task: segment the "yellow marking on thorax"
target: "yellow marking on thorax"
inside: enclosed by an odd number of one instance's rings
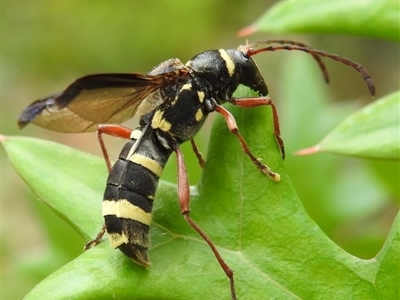
[[[157,109],[152,119],[151,127],[154,129],[159,129],[165,132],[168,132],[171,128],[172,124],[165,120],[163,114],[163,112]]]
[[[132,156],[127,159],[132,162],[140,165],[146,168],[156,175],[158,177],[160,177],[162,173],[163,169],[161,165],[156,161],[148,157],[138,154],[133,154]]]
[[[134,220],[142,223],[149,226],[151,224],[152,218],[151,213],[147,213],[139,207],[134,205],[125,199],[121,199],[117,201],[104,200],[102,206],[102,210],[103,216],[111,215],[115,215],[119,218],[124,218]]]
[[[225,61],[229,76],[232,76],[234,74],[235,70],[235,65],[234,63],[226,51],[227,50],[221,49],[220,48],[219,52],[221,56],[224,60]]]
[[[202,120],[203,116],[203,112],[202,112],[201,108],[199,108],[196,113],[195,116],[196,121],[198,121],[198,122]]]
[[[189,83],[187,84],[185,84],[181,87],[180,92],[184,91],[185,90],[190,90],[192,89],[192,85]],[[179,93],[173,100],[170,104],[172,106],[176,104],[179,97]]]
[[[192,86],[191,84],[185,84],[181,87],[180,91],[185,90],[189,90],[193,87]]]
[[[204,102],[205,95],[204,92],[200,91],[196,92],[198,93],[199,102],[202,103]]]

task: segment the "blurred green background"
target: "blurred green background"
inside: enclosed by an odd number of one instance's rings
[[[36,1],[6,0],[2,2],[1,111],[1,133],[7,135],[24,135],[56,141],[101,156],[100,150],[95,134],[59,134],[29,125],[24,131],[18,130],[16,120],[23,109],[33,101],[63,89],[75,79],[86,74],[108,72],[146,72],[165,59],[177,57],[185,62],[200,51],[217,48],[234,48],[246,42],[246,38],[237,38],[237,31],[250,24],[277,1],[176,1],[75,1]],[[373,100],[360,76],[349,68],[338,63],[325,60],[331,77],[331,85],[325,85],[314,62],[306,54],[282,52],[266,53],[255,57],[269,87],[270,94],[279,108],[283,138],[287,150],[286,166],[296,189],[307,211],[329,237],[352,254],[365,259],[373,258],[381,247],[399,207],[399,164],[394,162],[373,161],[322,154],[306,157],[297,157],[290,154],[296,150],[315,144],[347,116]],[[20,299],[40,280],[81,253],[85,242],[36,198],[12,168],[1,148],[1,244],[2,298],[7,299]],[[377,99],[399,88],[399,44],[387,41],[350,36],[282,35],[276,36],[257,34],[249,37],[249,41],[274,38],[284,38],[303,42],[325,51],[342,55],[360,63],[370,72],[377,88]],[[201,173],[188,144],[183,150],[188,154],[190,183],[195,184]],[[116,158],[124,142],[111,138],[106,140],[112,157]],[[210,120],[197,139],[202,152],[206,152]],[[162,179],[175,181],[175,162],[171,161]],[[125,125],[132,127],[137,126],[134,119]]]

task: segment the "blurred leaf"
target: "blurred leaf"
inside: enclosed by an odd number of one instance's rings
[[[316,146],[298,151],[297,154],[309,154],[319,152],[329,152],[338,154],[362,157],[367,158],[372,158],[398,160],[400,159],[400,117],[399,113],[400,101],[400,92],[396,92],[376,101],[357,112],[345,120],[318,144]]]
[[[277,3],[255,22],[247,28],[242,29],[238,34],[242,36],[247,35],[257,31],[261,31],[271,33],[285,33],[290,32],[294,33],[339,34],[350,34],[396,40],[400,40],[400,24],[399,20],[400,8],[400,2],[396,0],[367,0],[363,1],[355,0],[286,0]]]
[[[347,298],[351,295],[364,299],[379,299],[381,294],[394,299],[396,291],[385,287],[395,285],[398,279],[394,271],[398,263],[399,247],[394,241],[399,239],[399,226],[397,222],[380,256],[388,268],[381,268],[377,260],[365,261],[348,254],[328,239],[304,211],[283,168],[279,152],[272,133],[270,108],[242,109],[229,105],[229,109],[235,116],[240,130],[256,157],[260,157],[282,176],[281,183],[274,182],[258,171],[241,149],[237,138],[230,133],[223,119],[218,117],[213,128],[207,160],[198,188],[192,188],[192,218],[210,235],[229,265],[234,270],[238,298],[263,299],[267,294],[282,299],[310,298],[317,293],[320,299]],[[157,192],[154,210],[154,222],[151,227],[152,243],[150,253],[153,265],[147,270],[133,263],[121,253],[112,249],[107,241],[86,252],[44,280],[25,299],[85,299],[89,298],[108,299],[112,297],[122,299],[229,299],[228,281],[205,242],[187,225],[179,212],[175,186],[162,182]],[[60,145],[31,139],[10,137],[5,139],[4,145],[18,171],[38,194],[85,236],[93,236],[102,223],[99,201],[105,177],[103,161]],[[377,273],[382,290],[375,288]]]

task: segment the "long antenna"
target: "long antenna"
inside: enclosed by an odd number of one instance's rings
[[[281,40],[268,40],[266,41],[259,41],[249,45],[244,46],[243,45],[241,49],[245,48],[246,54],[249,56],[253,56],[259,53],[263,52],[284,50],[293,51],[302,51],[310,54],[317,62],[319,66],[323,73],[324,78],[327,83],[329,83],[329,77],[325,66],[320,58],[320,56],[329,58],[351,67],[361,74],[368,87],[370,93],[373,97],[375,94],[375,87],[372,80],[370,76],[366,70],[362,65],[344,57],[326,52],[320,50],[314,49],[302,43],[295,42],[291,41]],[[273,45],[266,47],[257,49],[253,48],[263,44],[275,44],[282,44],[280,45]]]

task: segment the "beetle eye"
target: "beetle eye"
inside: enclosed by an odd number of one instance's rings
[[[242,52],[242,57],[246,62],[249,58],[249,54],[248,56],[247,52]]]

